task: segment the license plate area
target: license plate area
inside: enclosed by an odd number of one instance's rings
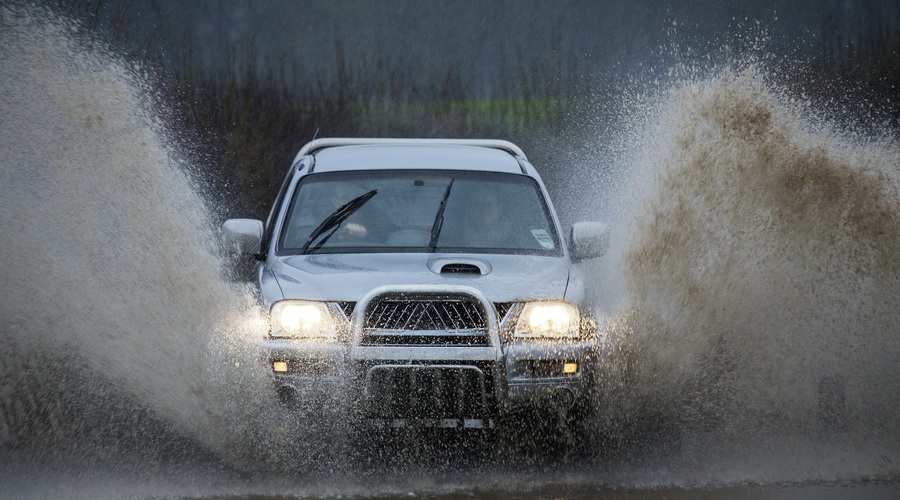
[[[463,420],[484,417],[488,412],[486,376],[479,367],[470,365],[414,364],[399,365],[377,365],[367,369],[367,413],[370,418],[391,419],[454,419]]]

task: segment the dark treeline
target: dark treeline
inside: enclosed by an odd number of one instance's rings
[[[559,32],[551,37],[556,60],[539,60],[522,53],[502,54],[502,73],[510,75],[488,93],[479,88],[479,75],[452,65],[425,82],[403,58],[377,53],[367,57],[349,59],[340,42],[334,42],[334,73],[312,72],[311,83],[297,86],[292,62],[263,64],[251,39],[230,48],[231,73],[211,74],[200,67],[195,48],[185,41],[176,64],[161,64],[155,39],[129,40],[120,25],[128,3],[116,3],[116,9],[99,17],[102,0],[58,0],[59,9],[81,21],[82,29],[144,68],[154,68],[169,119],[176,124],[177,138],[205,168],[204,179],[222,215],[262,217],[292,159],[302,144],[317,136],[428,137],[480,137],[505,138],[522,145],[551,185],[554,175],[550,158],[559,158],[561,149],[576,148],[588,140],[597,140],[597,130],[584,130],[583,123],[605,123],[615,128],[616,94],[628,85],[622,76],[596,77]],[[873,26],[860,27],[858,39],[848,40],[832,29],[833,20],[825,20],[819,40],[820,50],[798,70],[785,71],[785,84],[798,88],[810,98],[823,103],[863,97],[875,103],[895,131],[900,123],[900,6],[897,12],[884,14]]]
[[[176,113],[184,126],[195,132],[193,136],[217,171],[219,187],[233,196],[242,198],[238,208],[260,216],[291,161],[304,143],[315,137],[484,137],[508,138],[527,147],[537,135],[559,137],[573,118],[592,104],[587,92],[561,95],[553,74],[519,67],[526,85],[502,98],[480,99],[473,97],[473,79],[456,68],[448,68],[443,78],[421,87],[407,74],[380,63],[353,65],[345,61],[339,45],[335,51],[337,74],[326,85],[323,78],[310,89],[292,89],[278,72],[259,73],[252,59],[228,77],[206,77],[187,66],[181,68],[170,87],[178,97]]]

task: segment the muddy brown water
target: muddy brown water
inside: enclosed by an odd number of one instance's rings
[[[764,68],[745,65],[671,83],[671,88],[637,107],[623,128],[627,145],[615,191],[574,178],[580,196],[616,196],[615,213],[596,214],[615,226],[611,255],[584,266],[594,284],[606,341],[602,388],[582,457],[574,460],[546,452],[540,435],[523,432],[473,458],[439,440],[362,454],[351,423],[338,416],[299,419],[280,410],[254,346],[265,326],[251,313],[252,295],[243,284],[229,281],[208,204],[197,188],[196,168],[179,153],[147,92],[150,85],[134,68],[74,35],[70,23],[40,9],[0,6],[0,286],[0,497],[218,498],[398,497],[451,498],[896,498],[900,471],[900,214],[896,130],[860,135],[827,121],[827,110],[810,109],[773,83]]]

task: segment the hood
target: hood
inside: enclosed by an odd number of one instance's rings
[[[568,260],[560,257],[488,254],[392,253],[377,254],[324,254],[275,257],[270,268],[280,287],[285,299],[299,299],[341,301],[357,301],[374,288],[386,285],[463,285],[478,288],[491,302],[506,302],[564,298],[569,278]],[[440,273],[441,269],[448,264],[452,266],[481,273]]]

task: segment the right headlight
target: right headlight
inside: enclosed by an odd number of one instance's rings
[[[559,301],[552,302],[534,302],[526,303],[519,315],[515,330],[515,337],[526,337],[573,338],[580,336],[580,315],[577,307],[571,303]]]
[[[327,303],[321,302],[290,300],[285,300],[276,303],[271,307],[270,316],[271,327],[270,335],[275,338],[317,338],[336,339],[338,335],[338,324]]]

